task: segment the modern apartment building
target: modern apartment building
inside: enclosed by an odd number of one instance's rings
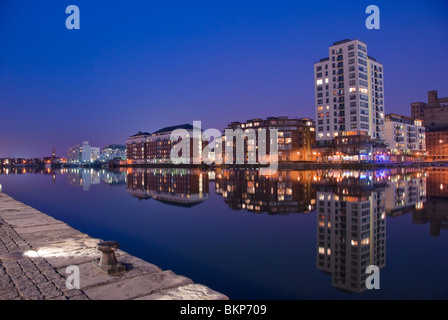
[[[126,147],[125,145],[115,144],[111,144],[105,147],[104,147],[101,153],[101,160],[105,161],[114,160],[126,160]]]
[[[258,129],[266,129],[266,138],[264,142],[266,146],[266,153],[269,154],[270,148],[270,143],[265,141],[270,141],[270,129],[278,129],[278,162],[295,161],[312,161],[316,158],[313,154],[312,147],[315,142],[315,131],[314,120],[307,118],[289,118],[284,115],[279,117],[269,117],[266,119],[257,118],[241,122],[236,121],[229,124],[227,129],[235,130],[240,129],[243,131],[253,128],[257,141],[251,141],[245,140],[244,145],[245,162],[248,163],[251,151],[259,164],[261,159],[258,159],[257,148],[258,142],[264,143],[258,140]],[[232,154],[235,158],[237,142],[231,141],[227,141],[223,140],[223,150],[224,162],[231,156],[230,152],[226,152],[226,146],[233,146]],[[231,163],[237,163],[234,161],[230,160]]]
[[[90,146],[89,141],[83,141],[82,144],[73,146],[68,148],[67,153],[67,162],[73,164],[88,164],[96,161],[99,157],[100,152],[100,148]]]
[[[202,154],[202,138],[193,138],[193,126],[189,124],[181,125],[163,128],[153,133],[143,132],[139,132],[126,140],[126,149],[127,157],[126,164],[135,164],[139,165],[144,164],[171,164],[171,148],[178,142],[171,142],[171,132],[177,129],[187,130],[190,141],[190,156],[184,158],[189,158],[190,163],[194,163],[195,160],[202,161],[193,157],[196,153],[200,158]],[[198,148],[197,153],[192,152],[194,147]]]
[[[367,137],[373,146],[376,141],[380,142],[385,138],[384,117],[385,108],[384,103],[384,88],[383,65],[367,54],[367,45],[359,40],[347,40],[335,42],[329,49],[329,57],[322,59],[314,65],[315,104],[316,120],[316,139],[319,147],[332,146],[335,137],[354,136]],[[363,157],[359,149],[353,148],[352,160],[374,160],[373,149]],[[357,152],[358,158],[353,157]]]
[[[397,155],[408,155],[423,156],[426,151],[426,131],[422,120],[392,113],[385,116],[385,134],[386,142],[391,153]]]

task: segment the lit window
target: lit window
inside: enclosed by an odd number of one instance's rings
[[[366,238],[361,241],[361,245],[368,245],[370,243],[370,239],[368,238]]]
[[[323,82],[322,79],[318,79],[320,80],[317,80],[317,85],[322,85]]]

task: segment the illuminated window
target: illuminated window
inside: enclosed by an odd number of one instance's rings
[[[316,84],[317,82],[317,85],[322,85],[323,82],[322,79],[318,79],[320,80],[317,80]]]
[[[361,245],[368,245],[370,243],[370,239],[368,238],[366,238],[361,241]]]

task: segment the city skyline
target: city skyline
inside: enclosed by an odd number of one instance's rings
[[[235,2],[214,4],[198,1],[192,3],[123,5],[111,1],[106,5],[77,1],[81,14],[81,30],[65,29],[65,7],[70,3],[53,2],[44,6],[33,2],[20,5],[12,2],[1,4],[0,34],[7,49],[0,52],[0,87],[2,122],[0,129],[0,157],[38,157],[51,154],[53,147],[63,156],[68,147],[86,139],[102,147],[112,143],[123,143],[131,135],[139,131],[153,132],[163,127],[200,120],[206,128],[225,128],[230,122],[274,116],[305,117],[315,119],[313,65],[326,56],[331,43],[345,39],[358,39],[368,44],[369,54],[379,59],[384,66],[385,113],[411,114],[411,102],[426,101],[427,90],[438,90],[440,96],[448,96],[446,78],[443,73],[448,66],[445,56],[448,48],[447,3],[442,1],[427,3],[420,1],[401,3],[375,2],[381,11],[381,30],[368,30],[365,26],[367,2],[349,1],[334,6],[330,1],[270,2],[240,4]]]

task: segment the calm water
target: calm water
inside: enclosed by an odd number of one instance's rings
[[[282,171],[268,178],[258,175],[258,171],[226,170],[212,172],[184,169],[130,169],[116,172],[81,169],[46,170],[39,172],[5,169],[0,172],[0,183],[5,193],[94,237],[119,241],[123,250],[157,265],[193,279],[227,295],[232,299],[448,299],[448,171],[441,169],[409,169],[408,170],[354,171],[335,170],[321,171]],[[380,269],[380,290],[365,289],[366,267],[373,264]]]

